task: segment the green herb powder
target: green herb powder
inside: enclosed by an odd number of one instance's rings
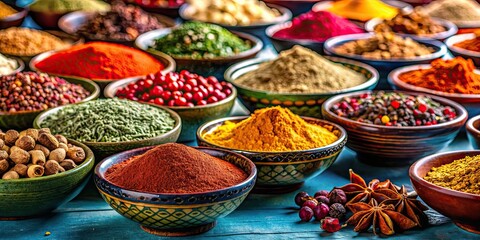
[[[170,115],[167,111],[147,104],[143,104],[128,100],[112,99],[102,99],[84,103],[67,106],[55,113],[47,117],[42,123],[42,127],[50,128],[53,134],[61,134],[68,138],[84,142],[117,142],[146,139],[158,136],[172,130],[175,124],[175,120]]]

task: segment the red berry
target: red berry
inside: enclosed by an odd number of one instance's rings
[[[168,101],[168,106],[175,106],[175,100],[171,99],[173,100]]]
[[[140,99],[143,101],[148,101],[150,99],[150,95],[148,93],[144,93],[144,95],[143,93]]]
[[[207,101],[203,100],[199,101],[197,103],[198,106],[207,105]]]
[[[184,85],[185,85],[185,83],[181,81],[177,81],[178,86],[178,90],[179,90],[183,89]]]
[[[161,96],[165,101],[169,100],[172,96],[172,93],[169,91],[164,91],[161,95]]]
[[[193,96],[193,100],[195,100],[197,102],[201,101],[204,97],[203,93],[201,92],[195,92]]]
[[[164,100],[161,98],[155,98],[153,103],[157,105],[164,105]]]
[[[315,199],[311,199],[306,201],[302,204],[302,207],[306,207],[304,206],[311,208],[312,210],[318,205],[318,201]]]
[[[172,96],[176,96],[181,97],[182,96],[182,92],[180,91],[174,91],[173,93],[172,91]]]
[[[305,206],[300,209],[299,214],[300,219],[305,222],[309,222],[312,218],[314,215],[314,213],[312,209],[308,207]]]
[[[161,96],[163,92],[163,88],[160,86],[155,86],[151,89],[153,90],[150,90],[150,95],[155,97],[159,97]]]
[[[144,85],[146,89],[150,89],[148,88],[152,87],[153,83],[153,80],[149,79],[146,79],[148,80],[145,80],[145,84]]]
[[[207,76],[207,81],[208,83],[213,85],[214,84],[218,83],[218,79],[217,78],[213,76],[209,76],[208,78]]]
[[[391,102],[391,106],[396,109],[398,109],[400,106],[400,102],[396,101],[398,100],[394,100]]]
[[[155,78],[155,74],[151,73],[147,75],[146,75],[145,79],[150,80],[156,79]]]
[[[179,85],[178,82],[170,82],[168,85],[168,89],[172,91],[177,91],[179,89]]]
[[[188,102],[186,106],[189,107],[194,107],[195,106],[192,102]]]
[[[324,203],[320,203],[313,209],[314,215],[317,220],[319,220],[323,219],[328,216],[329,212],[329,207],[328,205]]]
[[[223,88],[223,86],[219,83],[217,83],[213,85],[215,89],[222,90]]]
[[[425,104],[421,104],[417,107],[419,108],[417,109],[423,113],[427,110],[427,106]]]
[[[339,220],[336,218],[327,217],[321,221],[321,227],[324,231],[332,233],[335,232],[339,231],[342,227],[340,224]]]
[[[188,82],[187,83],[193,87],[196,87],[198,84],[196,79],[190,79],[186,81]]]
[[[178,76],[177,74],[173,72],[169,72],[168,74],[167,72],[166,79],[166,80],[168,83],[175,82],[178,80]]]
[[[183,95],[184,97],[187,101],[191,101],[193,98],[193,94],[189,92],[188,92]]]
[[[190,84],[188,84],[188,83],[183,86],[183,91],[186,92],[191,92],[193,88]]]
[[[218,100],[215,96],[211,96],[207,99],[207,103],[213,103],[218,102]]]
[[[226,96],[230,96],[232,94],[232,90],[230,89],[224,89],[223,92],[224,92]]]
[[[175,104],[178,106],[186,106],[187,102],[187,101],[184,97],[180,97],[175,100]]]

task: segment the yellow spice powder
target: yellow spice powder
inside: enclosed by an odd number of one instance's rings
[[[10,6],[6,4],[1,1],[0,2],[0,19],[2,19],[14,14],[18,12],[13,8]]]
[[[338,139],[339,132],[330,125],[321,126],[309,123],[291,112],[290,110],[279,107],[272,107],[255,111],[253,115],[243,121],[236,123],[228,121],[218,127],[212,132],[204,135],[205,140],[211,143],[224,147],[243,150],[270,152],[274,152],[304,150],[326,146],[334,142]]]

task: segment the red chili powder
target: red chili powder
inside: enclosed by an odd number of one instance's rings
[[[232,186],[240,183],[246,179],[247,175],[243,170],[231,163],[217,158],[185,145],[173,143],[161,145],[152,149],[141,155],[133,157],[126,161],[116,164],[107,170],[106,175],[106,179],[116,185],[129,190],[159,194],[164,193],[191,193],[217,190]]]
[[[274,33],[273,37],[283,39],[288,39],[311,40],[322,42],[332,37],[343,35],[359,33],[363,33],[364,31],[356,25],[343,17],[338,16],[326,11],[320,11],[316,12],[310,11],[299,16],[293,19],[290,27],[282,29]]]
[[[158,60],[143,51],[122,45],[104,42],[90,42],[90,43],[74,46],[71,48],[58,52],[34,65],[41,71],[53,74],[68,75],[92,79],[107,79],[112,80],[130,77],[147,75],[151,73],[155,73],[165,68]]]

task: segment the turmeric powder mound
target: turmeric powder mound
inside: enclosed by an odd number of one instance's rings
[[[276,152],[306,150],[321,147],[331,144],[337,140],[336,130],[332,132],[332,126],[322,126],[309,123],[291,112],[290,110],[279,107],[272,107],[254,111],[253,115],[243,121],[236,123],[228,121],[211,132],[204,135],[204,139],[209,142],[216,145],[228,148],[243,150],[267,152]]]

